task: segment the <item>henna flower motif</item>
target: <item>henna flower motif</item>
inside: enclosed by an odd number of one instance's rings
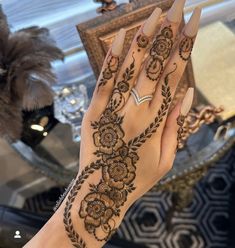
[[[170,27],[165,27],[161,32],[156,38],[151,49],[150,48],[150,53],[151,57],[150,58],[147,62],[146,69],[146,74],[149,79],[153,81],[157,80],[159,78],[163,71],[163,62],[169,57],[173,43],[172,39],[173,37],[173,33],[171,27],[169,26]]]
[[[134,180],[135,176],[135,172],[136,166],[135,168],[134,162],[132,158],[128,156],[124,158],[117,156],[118,157],[108,159],[106,162],[107,166],[103,167],[102,171],[104,180],[110,187],[118,188],[119,189],[123,189],[125,185],[129,184]]]
[[[147,76],[150,80],[154,80],[153,81],[158,79],[162,73],[163,71],[163,63],[161,59],[157,58],[150,58],[147,62],[146,66]]]
[[[103,182],[101,182],[98,186],[97,188],[99,193],[103,193],[108,195],[110,199],[112,199],[113,200],[116,207],[117,208],[118,208],[124,204],[127,199],[127,191],[125,190],[120,190],[116,188],[110,187],[107,183]]]
[[[118,152],[121,157],[124,158],[129,154],[129,148],[127,146],[123,146],[119,148]]]
[[[107,66],[104,70],[102,74],[102,78],[101,78],[99,83],[98,88],[102,86],[106,85],[107,81],[112,78],[113,74],[114,73],[118,70],[119,64],[119,58],[110,54],[107,60]]]
[[[170,26],[163,28],[163,30],[161,32],[161,33],[165,38],[172,39],[173,37],[173,32],[171,28],[171,26]]]
[[[102,126],[103,125],[109,123],[113,123],[115,122],[117,118],[117,114],[113,113],[112,114],[111,108],[110,110],[109,108],[105,110],[99,122]]]
[[[118,86],[119,91],[124,93],[128,91],[129,89],[129,84],[125,81],[120,81],[117,86]]]
[[[112,73],[109,68],[106,68],[103,72],[103,78],[107,80],[111,79],[112,77]]]
[[[109,193],[109,197],[114,201],[116,208],[120,208],[118,207],[123,206],[127,199],[127,191],[125,190],[121,190],[114,188],[113,187]]]
[[[108,68],[112,73],[117,72],[119,65],[119,58],[117,56],[111,55],[108,57],[107,64],[108,64]]]
[[[186,61],[189,59],[192,51],[194,42],[194,38],[188,37],[186,37],[182,39],[179,45],[179,53],[182,59]]]
[[[106,154],[111,154],[123,145],[123,141],[122,138],[124,137],[124,133],[120,126],[116,124],[110,123],[109,123],[99,127],[98,131],[93,134],[93,136],[94,142],[97,147],[99,147],[100,152],[102,152]]]
[[[148,46],[149,40],[149,39],[146,35],[140,34],[137,38],[137,45],[142,48],[146,48]]]
[[[94,193],[89,193],[81,203],[81,208],[80,206],[79,214],[81,218],[84,218],[85,226],[86,230],[90,233],[94,233],[95,229],[103,225],[107,224],[110,219],[113,215],[113,211],[112,207],[114,206],[114,201],[107,196],[106,194]]]
[[[159,35],[155,41],[154,40],[153,46],[150,51],[150,55],[154,57],[159,56],[163,57],[163,59],[165,59],[169,57],[173,43],[172,40],[167,38],[162,35]]]

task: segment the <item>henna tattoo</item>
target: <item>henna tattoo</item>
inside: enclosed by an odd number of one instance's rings
[[[94,163],[92,163],[88,166],[82,171],[80,176],[76,179],[72,188],[70,192],[69,193],[64,211],[63,218],[63,222],[68,236],[73,246],[77,248],[87,248],[85,241],[79,235],[74,228],[72,221],[71,211],[73,204],[82,185],[88,177],[92,174],[102,166],[99,159]]]
[[[72,223],[71,210],[78,193],[86,179],[95,172],[100,170],[102,174],[101,179],[97,185],[90,184],[90,188],[89,192],[82,200],[78,213],[80,218],[83,219],[85,227],[88,233],[93,234],[97,241],[107,241],[116,230],[116,224],[115,217],[120,216],[120,209],[125,203],[129,194],[135,190],[134,181],[136,174],[137,163],[139,159],[137,151],[142,145],[148,139],[154,134],[167,113],[172,98],[171,97],[170,88],[168,84],[169,77],[177,68],[176,63],[174,70],[168,73],[165,78],[162,90],[163,101],[155,119],[145,131],[137,137],[127,143],[124,140],[125,133],[122,128],[123,116],[119,116],[116,112],[124,106],[124,101],[117,100],[129,89],[129,80],[133,77],[135,60],[133,56],[133,61],[129,67],[124,72],[122,81],[118,82],[114,88],[110,102],[99,121],[93,122],[91,125],[94,130],[93,137],[94,144],[96,148],[95,154],[97,158],[97,161],[86,167],[75,182],[68,196],[64,213],[64,223],[66,232],[74,247],[83,248],[87,247],[84,241],[76,231]]]
[[[138,47],[138,52],[142,51],[141,50],[141,48],[145,48],[147,47],[149,43],[149,39],[146,35],[142,33],[143,34],[138,35],[137,40],[137,44],[139,48]]]
[[[99,83],[98,86],[98,90],[101,86],[105,86],[109,79],[111,79],[113,75],[114,72],[115,74],[118,70],[119,66],[119,57],[114,55],[110,54],[107,59],[107,67],[103,70],[102,74],[102,78],[101,78]]]
[[[135,151],[148,139],[155,133],[163,120],[164,116],[166,116],[167,113],[170,106],[172,99],[169,84],[169,76],[176,71],[177,67],[177,65],[178,64],[174,63],[175,68],[165,76],[163,85],[162,86],[162,91],[163,101],[158,112],[156,117],[153,122],[149,125],[150,126],[143,131],[139,136],[133,139],[128,142],[128,146],[132,148],[131,149]]]
[[[150,50],[150,57],[147,62],[146,65],[146,75],[150,80],[155,81],[159,79],[163,71],[164,61],[166,61],[170,55],[171,50],[173,45],[173,32],[171,26],[167,26],[162,29],[161,32],[156,38]]]
[[[129,81],[133,78],[134,74],[135,66],[135,61],[134,54],[132,54],[132,58],[133,58],[132,62],[125,70],[122,76],[122,80],[117,83],[113,90],[108,107],[107,108],[108,110],[112,112],[116,112],[120,110],[125,104],[125,99],[123,95],[123,93],[126,93],[129,89],[130,88]]]
[[[184,116],[180,114],[177,119],[177,123],[179,127],[178,131],[177,132],[177,145],[176,152],[179,148],[179,144],[180,144],[182,140],[182,136],[184,132],[184,131],[183,127],[186,116]]]
[[[190,58],[194,43],[195,38],[194,37],[190,37],[186,36],[180,41],[179,48],[179,54],[182,60],[186,61]]]
[[[123,80],[117,83],[115,88],[114,88],[110,102],[99,121],[92,123],[92,126],[95,131],[93,135],[94,145],[98,148],[95,154],[97,157],[101,157],[103,163],[102,170],[102,179],[99,185],[90,189],[90,193],[85,197],[81,204],[79,215],[84,221],[86,230],[90,233],[94,234],[95,238],[99,241],[108,240],[115,231],[115,224],[114,216],[119,216],[120,209],[119,208],[126,200],[127,192],[134,190],[134,186],[131,184],[135,178],[135,163],[137,162],[138,158],[137,154],[129,151],[123,139],[124,135],[121,125],[123,121],[123,117],[119,117],[115,112],[124,106],[124,102],[122,104],[123,93],[129,90],[129,82],[133,77],[135,64],[135,60],[133,55],[133,61],[123,74]],[[97,235],[103,231],[104,237],[99,236]]]
[[[136,152],[133,151],[128,147],[123,139],[125,134],[121,126],[124,118],[115,113],[116,108],[113,109],[107,108],[98,122],[92,123],[92,127],[95,131],[93,135],[94,144],[97,148],[95,155],[99,158],[101,158],[102,168],[101,167],[102,174],[102,178],[98,185],[90,187],[90,193],[88,193],[82,201],[79,213],[80,218],[84,220],[86,230],[93,235],[99,241],[107,241],[116,230],[115,216],[119,216],[120,212],[120,207],[127,201],[127,194],[132,192],[135,188],[133,182],[136,176],[136,164],[139,158]]]
[[[129,90],[129,82],[133,77],[135,65],[134,53],[133,55],[133,61],[123,74],[122,80],[115,85],[109,104],[98,122],[91,123],[92,127],[95,131],[93,135],[94,145],[98,148],[94,155],[102,158],[86,168],[75,182],[69,194],[64,213],[64,223],[66,232],[74,247],[83,248],[87,247],[84,241],[75,230],[72,223],[71,212],[72,206],[80,188],[87,178],[96,170],[99,170],[102,166],[102,179],[98,186],[91,185],[90,191],[82,201],[79,211],[80,218],[84,220],[85,228],[88,232],[93,234],[98,241],[108,240],[116,230],[114,216],[119,216],[120,210],[119,208],[124,204],[127,199],[127,194],[132,192],[135,188],[132,182],[135,177],[135,164],[138,159],[138,155],[130,151],[123,140],[124,132],[121,126],[123,119],[115,113],[125,105],[123,94]],[[104,234],[103,238],[99,236],[99,232]],[[99,85],[103,86],[104,84]]]

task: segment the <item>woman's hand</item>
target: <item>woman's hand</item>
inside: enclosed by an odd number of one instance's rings
[[[69,196],[75,201],[78,193],[85,188],[87,192],[75,203],[79,208],[76,218],[80,217],[87,232],[98,241],[105,241],[112,235],[129,206],[147,191],[164,175],[169,171],[173,163],[177,146],[177,132],[179,128],[177,118],[180,114],[184,116],[189,112],[193,98],[193,88],[189,89],[183,102],[178,104],[168,116],[168,111],[177,87],[191,53],[198,28],[200,16],[200,8],[195,10],[189,22],[184,28],[182,33],[176,38],[181,20],[184,0],[179,0],[174,3],[159,31],[144,62],[144,57],[155,33],[155,29],[161,14],[161,10],[157,8],[136,35],[129,51],[122,66],[119,62],[125,37],[125,29],[120,30],[114,41],[112,46],[107,55],[89,108],[83,121],[82,130],[79,177],[75,184],[74,188],[79,187]],[[73,200],[68,200],[64,219],[67,226],[68,235],[73,236],[69,228],[73,229],[68,218],[71,211],[69,207],[73,204]]]
[[[191,106],[193,98],[193,88],[188,90],[184,99],[176,105],[169,114],[169,109],[178,84],[181,78],[191,53],[198,28],[201,10],[196,8],[190,20],[181,33],[178,32],[185,0],[176,0],[167,15],[157,35],[155,30],[162,12],[158,7],[150,17],[141,27],[135,37],[122,65],[119,63],[125,36],[124,28],[118,33],[107,55],[99,78],[96,86],[90,106],[83,120],[80,155],[80,166],[78,175],[65,201],[58,211],[57,216],[63,215],[63,221],[67,237],[67,243],[62,247],[68,247],[72,245],[79,248],[90,247],[101,247],[112,235],[120,223],[125,213],[132,203],[138,199],[163,177],[171,168],[174,160],[183,121]],[[149,51],[146,60],[145,54]]]

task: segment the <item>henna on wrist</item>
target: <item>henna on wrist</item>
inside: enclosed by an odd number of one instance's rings
[[[85,242],[76,231],[71,216],[71,211],[76,197],[84,182],[96,171],[100,170],[102,175],[101,179],[97,185],[90,184],[90,188],[88,193],[82,200],[78,213],[79,217],[83,220],[86,231],[91,234],[98,241],[107,241],[117,229],[117,220],[120,216],[121,208],[127,200],[129,194],[136,189],[134,183],[136,176],[136,170],[139,157],[137,152],[140,147],[156,132],[168,110],[172,99],[169,84],[169,76],[178,69],[176,63],[174,69],[166,75],[162,88],[162,93],[163,101],[155,119],[144,132],[127,143],[124,141],[125,133],[122,127],[124,117],[117,114],[117,111],[121,109],[125,103],[123,100],[123,93],[130,89],[129,81],[133,76],[135,65],[135,59],[133,53],[133,61],[125,71],[122,80],[115,85],[110,101],[99,121],[93,122],[91,125],[94,130],[93,137],[94,144],[97,149],[94,154],[96,155],[97,161],[86,167],[75,182],[68,196],[64,213],[64,223],[67,234],[74,247],[83,248],[87,247]]]
[[[149,44],[149,37],[143,33],[140,33],[142,34],[138,35],[137,39],[136,39],[138,47],[139,47],[138,50],[138,52],[140,52],[142,48],[147,48],[147,47]]]

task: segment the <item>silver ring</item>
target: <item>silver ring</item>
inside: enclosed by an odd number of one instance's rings
[[[130,92],[131,94],[134,98],[136,104],[139,105],[145,102],[146,101],[151,101],[153,99],[153,95],[146,95],[142,97],[140,97],[136,89],[132,88]]]

